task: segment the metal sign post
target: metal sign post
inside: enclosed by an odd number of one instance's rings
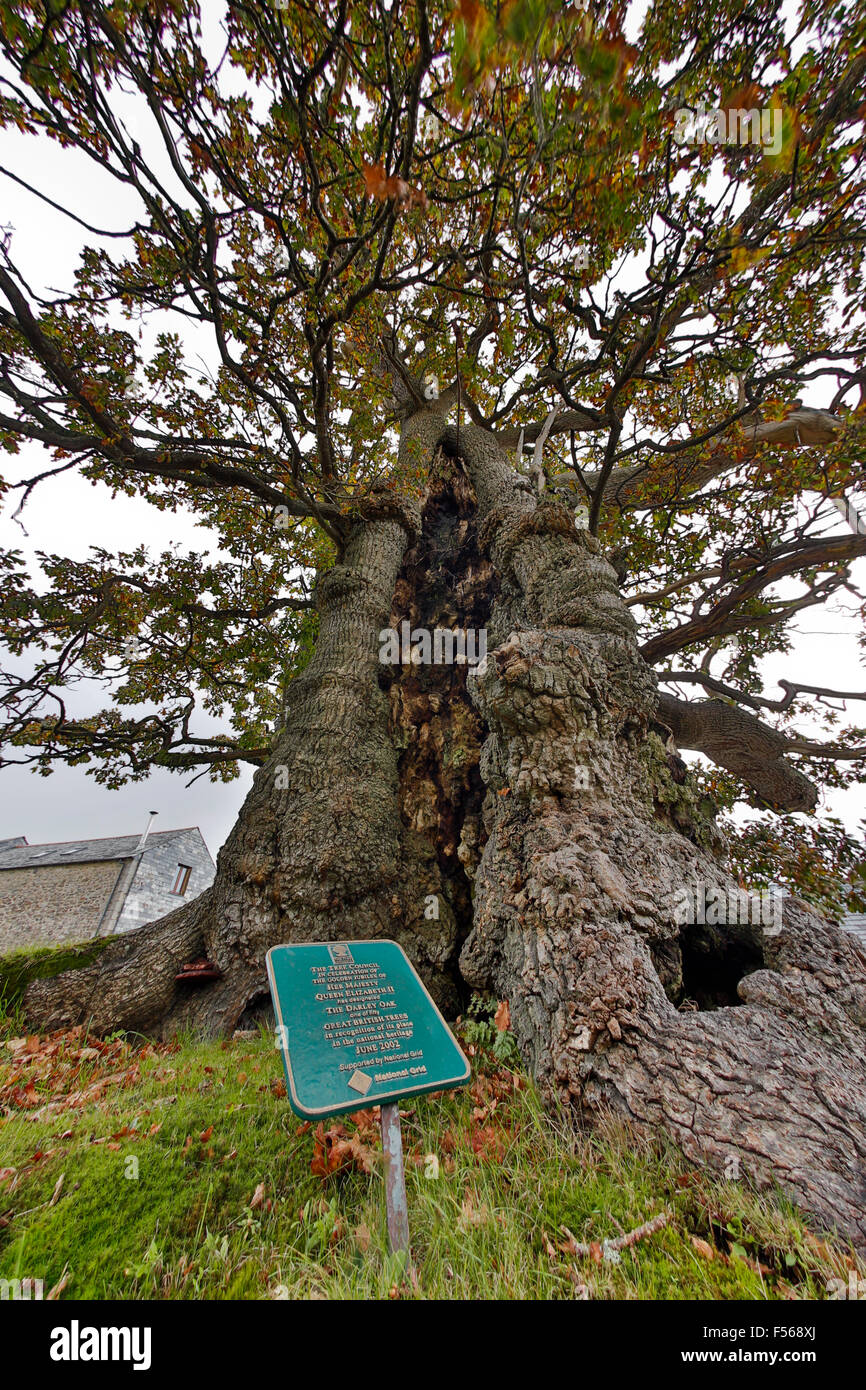
[[[471,1067],[403,949],[391,940],[366,940],[277,946],[267,953],[267,968],[290,1105],[301,1118],[316,1120],[380,1105],[389,1242],[394,1252],[409,1252],[408,1210],[398,1101],[407,1097],[464,1085],[471,1079]]]
[[[407,1197],[399,1109],[399,1103],[388,1103],[380,1106],[380,1119],[385,1168],[385,1188],[388,1236],[391,1252],[409,1252],[408,1202]]]

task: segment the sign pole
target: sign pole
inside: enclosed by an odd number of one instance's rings
[[[380,1119],[385,1168],[385,1187],[388,1235],[391,1251],[409,1253],[408,1209],[399,1110],[397,1102],[380,1105]]]
[[[297,1115],[317,1123],[327,1117],[380,1107],[389,1250],[410,1259],[408,1205],[398,1102],[419,1094],[447,1090],[470,1082],[471,1066],[402,947],[394,941],[378,939],[284,944],[269,949],[266,962],[289,1103]]]

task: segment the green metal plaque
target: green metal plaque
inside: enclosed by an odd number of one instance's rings
[[[267,970],[276,1017],[278,1043],[283,1059],[291,1108],[303,1118],[320,1118],[393,1101],[407,1096],[459,1086],[470,1081],[469,1064],[403,949],[389,939],[276,946],[267,953]]]

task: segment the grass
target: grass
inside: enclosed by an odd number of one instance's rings
[[[80,968],[92,963],[114,938],[110,936],[57,946],[41,946],[23,947],[0,956],[0,1007],[6,1016],[16,1013],[25,989],[32,980],[52,977],[70,969]]]
[[[744,1299],[825,1298],[827,1281],[858,1267],[849,1251],[822,1238],[786,1203],[753,1193],[745,1182],[715,1181],[693,1170],[664,1146],[643,1143],[613,1123],[590,1136],[543,1111],[533,1085],[487,1050],[476,1046],[474,1084],[465,1090],[411,1101],[403,1110],[413,1262],[411,1271],[387,1250],[380,1154],[372,1111],[320,1133],[299,1121],[287,1104],[278,1054],[269,1035],[206,1044],[185,1038],[164,1046],[124,1036],[97,1042],[79,1031],[16,1041],[14,1014],[0,1024],[0,1278],[39,1278],[61,1298],[143,1298]],[[669,1224],[621,1253],[618,1263],[606,1259],[600,1244],[666,1210]],[[349,1153],[351,1140],[360,1163],[323,1177],[311,1170]],[[599,1243],[587,1259],[569,1253],[568,1230],[578,1242]]]

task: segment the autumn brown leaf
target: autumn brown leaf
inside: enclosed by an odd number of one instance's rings
[[[408,183],[397,175],[387,175],[381,163],[372,164],[362,161],[362,172],[366,196],[377,201],[392,200],[397,211],[403,208],[411,209],[417,207],[426,209],[429,202],[424,191]]]
[[[353,1168],[365,1173],[373,1173],[378,1153],[363,1141],[359,1133],[349,1137],[343,1125],[338,1123],[325,1132],[322,1122],[315,1129],[313,1157],[311,1161],[311,1173],[324,1178],[334,1173]]]
[[[723,96],[720,109],[727,112],[737,110],[758,108],[763,104],[761,92],[759,86],[753,81],[742,85],[738,88]]]
[[[491,1214],[486,1204],[476,1205],[474,1194],[467,1191],[464,1196],[457,1222],[458,1228],[465,1231],[471,1227],[478,1227],[486,1225],[491,1221]]]
[[[366,1138],[376,1137],[378,1130],[378,1121],[379,1111],[377,1107],[357,1111],[352,1114],[352,1121],[356,1127],[359,1134]]]
[[[369,164],[363,160],[362,165],[362,175],[364,180],[366,197],[381,200],[387,197],[387,177],[381,163]]]
[[[54,1284],[46,1296],[47,1301],[56,1301],[69,1283],[68,1263],[62,1272],[60,1279]]]
[[[505,1146],[502,1131],[494,1126],[477,1126],[473,1129],[471,1137],[471,1145],[473,1150],[480,1162],[501,1162],[505,1154]]]

